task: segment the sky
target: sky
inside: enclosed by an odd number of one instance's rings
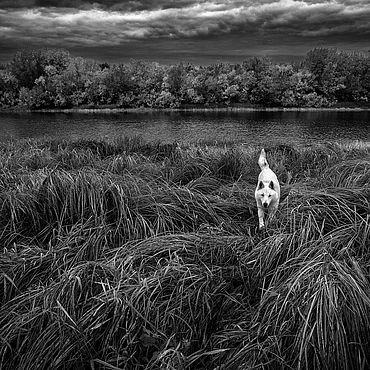
[[[197,64],[210,64],[220,62],[240,62],[251,56],[267,56],[277,61],[290,61],[301,58],[311,49],[317,47],[327,47],[368,53],[370,49],[370,0],[200,0],[128,0],[0,0],[0,62],[10,61],[17,50],[25,48],[38,48],[47,47],[68,49],[72,55],[91,58],[103,62],[125,62],[136,59],[166,63],[189,62]]]

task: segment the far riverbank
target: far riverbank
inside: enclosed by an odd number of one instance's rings
[[[247,104],[219,105],[184,105],[179,107],[169,108],[132,107],[123,108],[112,105],[105,105],[97,106],[85,105],[67,108],[55,108],[33,109],[27,109],[24,107],[19,106],[5,109],[0,109],[0,112],[10,113],[8,112],[45,113],[128,113],[141,113],[164,112],[261,112],[265,111],[268,112],[306,112],[335,111],[370,111],[370,103],[363,103],[359,105],[356,105],[352,103],[339,103],[330,107],[272,107],[259,105]]]
[[[338,111],[370,111],[370,107],[334,107],[316,108],[304,107],[300,108],[296,107],[225,107],[212,108],[206,107],[202,108],[199,107],[195,108],[164,108],[160,109],[156,108],[76,108],[54,109],[25,110],[21,109],[1,110],[0,112],[11,113],[79,113],[141,113],[164,112],[264,112],[262,111],[271,112],[303,112]]]

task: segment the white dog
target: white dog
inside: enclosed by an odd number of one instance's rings
[[[264,149],[262,149],[260,155],[258,162],[261,169],[258,179],[257,188],[256,186],[255,195],[258,210],[259,226],[260,230],[265,226],[264,219],[265,213],[268,214],[268,218],[271,219],[275,214],[278,208],[280,197],[280,185],[276,175],[270,168],[268,163],[266,159],[266,154]]]

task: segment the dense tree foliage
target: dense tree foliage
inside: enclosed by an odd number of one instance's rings
[[[129,63],[112,65],[72,56],[67,51],[58,49],[32,50],[23,50],[16,53],[12,61],[0,70],[0,108],[18,106],[30,109],[110,106],[125,108],[175,108],[189,105],[198,106],[227,106],[236,104],[284,107],[327,107],[342,102],[360,104],[370,102],[370,58],[362,53],[352,53],[326,48],[317,48],[308,52],[304,60],[297,65],[289,64],[275,64],[266,57],[255,57],[247,59],[241,64],[222,63],[206,66],[181,63],[177,65],[164,65],[134,60]]]

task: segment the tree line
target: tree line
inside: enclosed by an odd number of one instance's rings
[[[315,48],[307,53],[303,60],[298,63],[277,64],[265,57],[251,57],[239,64],[221,63],[205,66],[200,66],[188,63],[170,65],[134,60],[124,64],[99,63],[93,60],[71,56],[68,51],[60,49],[21,50],[16,53],[11,61],[0,69],[0,108],[22,107],[29,109],[85,107],[150,108],[175,108],[187,106],[228,106],[236,104],[281,107],[329,107],[339,103],[365,104],[370,101],[370,57],[360,52],[350,52],[326,48]]]

